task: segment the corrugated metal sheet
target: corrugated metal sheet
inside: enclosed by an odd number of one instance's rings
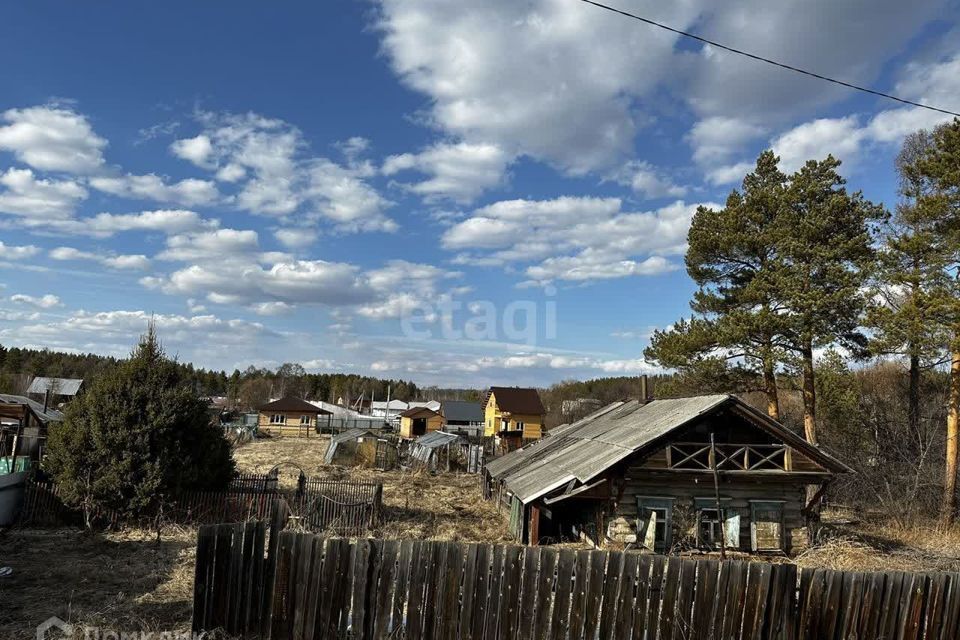
[[[27,404],[39,418],[45,422],[58,422],[63,420],[63,413],[57,410],[48,408],[46,412],[43,411],[43,405],[31,399],[24,396],[8,394],[0,394],[0,403],[13,404]]]
[[[438,449],[463,439],[459,436],[441,431],[434,431],[419,437],[412,444],[410,450],[410,455],[414,459],[424,463],[429,463],[431,455]]]
[[[573,480],[585,483],[649,443],[677,428],[685,425],[731,399],[728,394],[657,400],[644,404],[634,401],[612,404],[575,423],[568,425],[560,432],[489,463],[486,467],[494,478],[502,478],[506,489],[526,503],[548,493]]]
[[[83,382],[83,379],[51,378],[49,377],[35,377],[31,383],[27,391],[28,394],[43,394],[50,390],[54,395],[73,396],[77,394]]]

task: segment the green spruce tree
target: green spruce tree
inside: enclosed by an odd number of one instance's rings
[[[93,514],[106,510],[131,518],[153,516],[166,504],[188,491],[221,489],[227,486],[234,472],[230,449],[219,428],[211,424],[206,404],[197,397],[184,370],[166,356],[151,325],[129,358],[91,383],[86,392],[69,405],[64,422],[51,430],[44,467],[57,480],[66,502],[83,507],[90,526]]]

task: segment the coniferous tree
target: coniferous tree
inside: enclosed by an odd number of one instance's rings
[[[884,209],[863,198],[861,192],[849,193],[845,187],[845,181],[837,171],[841,161],[829,156],[821,161],[810,160],[790,178],[790,184],[785,195],[786,205],[778,217],[772,237],[777,249],[769,283],[776,292],[780,307],[777,318],[783,333],[780,344],[799,361],[803,404],[805,437],[812,443],[817,442],[814,352],[817,347],[839,344],[855,352],[862,352],[867,341],[859,331],[866,302],[865,285],[874,256],[869,223],[883,219]]]
[[[679,370],[687,376],[696,377],[699,371],[717,371],[721,362],[735,362],[730,378],[743,382],[745,375],[759,378],[767,398],[768,414],[778,420],[780,416],[776,373],[781,354],[777,341],[781,333],[778,292],[772,285],[771,270],[776,261],[778,221],[784,213],[787,178],[778,168],[779,159],[769,149],[759,156],[754,171],[744,178],[741,191],[732,191],[723,209],[698,208],[688,235],[687,272],[699,287],[690,306],[698,316],[688,321],[681,321],[668,331],[656,331],[645,354],[648,360]]]
[[[938,210],[929,206],[927,199],[934,187],[918,167],[933,142],[928,131],[920,131],[906,137],[896,162],[900,183],[901,200],[884,231],[884,240],[877,255],[877,268],[872,289],[873,300],[868,312],[868,324],[874,331],[871,350],[878,355],[904,355],[908,361],[908,424],[913,433],[920,432],[921,371],[936,365],[949,341],[947,329],[943,321],[943,301],[950,293],[950,280],[947,274],[949,258],[949,243],[944,242]]]
[[[167,502],[174,501],[186,491],[224,488],[229,483],[234,471],[230,448],[220,429],[211,425],[206,403],[198,398],[182,368],[165,356],[152,324],[129,358],[107,374],[93,381],[85,393],[69,405],[64,422],[51,429],[44,466],[57,482],[67,503],[83,506],[89,526],[91,514],[108,509],[125,517],[141,517],[155,514]]]
[[[944,489],[940,515],[944,522],[953,522],[956,506],[956,489],[960,434],[960,120],[955,119],[950,123],[942,125],[934,130],[929,144],[914,165],[920,179],[927,181],[929,187],[918,199],[918,206],[929,216],[936,220],[937,235],[945,257],[944,274],[949,286],[940,298],[940,308],[949,332],[948,348],[951,355],[950,389],[948,401]]]

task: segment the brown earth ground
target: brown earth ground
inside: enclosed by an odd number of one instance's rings
[[[190,624],[196,529],[171,526],[164,529],[158,541],[156,532],[144,529],[91,533],[70,529],[13,529],[0,533],[0,566],[12,566],[13,575],[0,579],[0,638],[34,638],[36,626],[52,615],[79,626],[94,626],[121,631],[186,631]],[[449,474],[435,475],[397,471],[384,472],[326,466],[323,461],[327,438],[267,439],[243,445],[234,452],[239,471],[264,473],[278,463],[293,463],[281,465],[281,484],[292,487],[301,467],[308,476],[382,482],[386,521],[370,534],[377,537],[497,542],[508,540],[505,517],[494,504],[481,500],[477,476]],[[842,514],[828,514],[826,542],[792,560],[801,566],[863,571],[879,570],[960,571],[960,527],[944,532],[931,527],[913,527],[851,521]]]

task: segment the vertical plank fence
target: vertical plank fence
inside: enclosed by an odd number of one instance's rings
[[[235,636],[286,639],[522,639],[706,640],[747,639],[954,639],[960,637],[960,574],[861,573],[803,569],[788,564],[684,559],[613,551],[594,551],[414,540],[350,540],[274,530],[265,556],[262,525],[203,526],[197,552],[194,632],[223,628]],[[245,618],[234,613],[260,601],[263,608]],[[257,583],[256,575],[274,577]]]

